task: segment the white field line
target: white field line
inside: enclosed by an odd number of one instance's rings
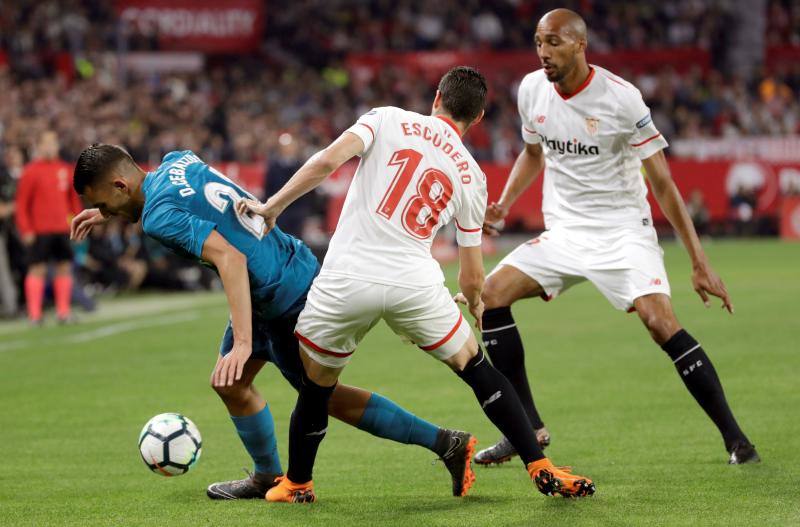
[[[24,339],[0,344],[0,353],[28,347],[32,345],[43,346],[66,343],[71,344],[84,343],[118,334],[151,327],[155,327],[185,322],[195,320],[201,316],[197,313],[189,312],[163,317],[142,319],[114,324],[66,336],[39,340],[35,339]]]
[[[81,323],[87,324],[123,318],[132,318],[157,314],[169,311],[173,311],[202,308],[225,304],[225,296],[221,293],[177,293],[169,296],[149,296],[119,300],[101,301],[96,312],[79,316]],[[0,336],[21,333],[40,331],[40,328],[31,328],[27,321],[20,320],[11,322],[0,323]]]

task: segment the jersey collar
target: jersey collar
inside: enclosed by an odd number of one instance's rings
[[[440,115],[438,115],[434,116],[440,119],[446,123],[452,128],[460,138],[462,135],[457,126],[453,120],[447,117]]]
[[[561,98],[566,101],[575,96],[581,92],[588,87],[592,80],[595,74],[595,68],[590,66],[590,73],[582,84],[571,94],[565,95],[560,92],[556,83],[553,83],[554,88]]]

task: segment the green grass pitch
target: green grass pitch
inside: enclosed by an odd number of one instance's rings
[[[270,505],[264,502],[210,502],[203,493],[208,482],[240,477],[249,461],[220,402],[207,382],[227,315],[222,295],[147,296],[106,302],[102,309],[79,325],[32,330],[20,323],[0,325],[0,525],[148,526],[321,525],[800,525],[800,316],[800,246],[774,241],[711,242],[706,250],[731,291],[737,314],[728,317],[717,305],[707,311],[690,287],[688,258],[680,247],[666,243],[666,259],[678,317],[713,358],[733,409],[765,460],[759,466],[729,466],[717,431],[687,393],[664,353],[652,343],[637,318],[614,310],[591,285],[582,284],[549,305],[533,299],[513,308],[526,345],[527,361],[536,400],[554,439],[548,453],[557,464],[569,464],[596,480],[596,496],[575,502],[538,495],[518,461],[494,468],[476,468],[477,482],[467,499],[451,498],[447,471],[424,449],[385,442],[333,421],[319,455],[315,473],[318,502],[310,506]],[[382,323],[367,337],[344,374],[342,381],[378,391],[434,423],[472,431],[486,447],[499,435],[480,411],[469,389],[444,367],[412,346],[405,345]],[[180,411],[195,421],[203,434],[204,448],[199,464],[186,476],[168,479],[149,473],[139,458],[136,441],[140,428],[152,415],[167,411]],[[257,383],[274,411],[285,468],[288,420],[296,395],[272,367],[264,370]]]

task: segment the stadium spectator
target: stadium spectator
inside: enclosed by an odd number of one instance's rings
[[[278,137],[278,148],[269,161],[265,175],[265,198],[277,192],[305,162],[302,152],[302,148],[299,137],[294,137],[291,133],[285,132]],[[283,214],[278,225],[283,231],[298,238],[302,238],[306,221],[312,214],[314,194],[309,194],[293,203]]]
[[[746,187],[741,184],[730,198],[730,214],[733,233],[739,236],[755,234],[756,226],[756,213],[757,197],[755,189]]]
[[[55,264],[53,287],[58,320],[63,323],[68,322],[71,314],[72,274],[72,251],[69,239],[69,218],[82,210],[82,205],[71,184],[72,167],[60,159],[58,139],[55,132],[47,130],[40,135],[36,150],[37,157],[25,166],[20,177],[15,204],[16,224],[21,240],[28,250],[28,269],[25,279],[25,296],[29,321],[35,324],[42,324],[42,308],[49,262]]]
[[[13,219],[15,207],[16,181],[18,173],[14,174],[17,169],[15,159],[21,162],[21,156],[17,149],[9,149],[6,153],[6,161],[0,164],[0,317],[11,317],[17,313],[18,305],[18,292],[11,259],[11,248],[16,243],[13,226]]]
[[[704,236],[709,234],[710,213],[701,190],[695,189],[690,195],[686,205],[687,211],[699,236]]]

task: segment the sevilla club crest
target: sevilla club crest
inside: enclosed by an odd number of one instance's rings
[[[587,132],[592,136],[594,136],[597,134],[599,127],[599,119],[591,117],[586,117],[585,119]]]

